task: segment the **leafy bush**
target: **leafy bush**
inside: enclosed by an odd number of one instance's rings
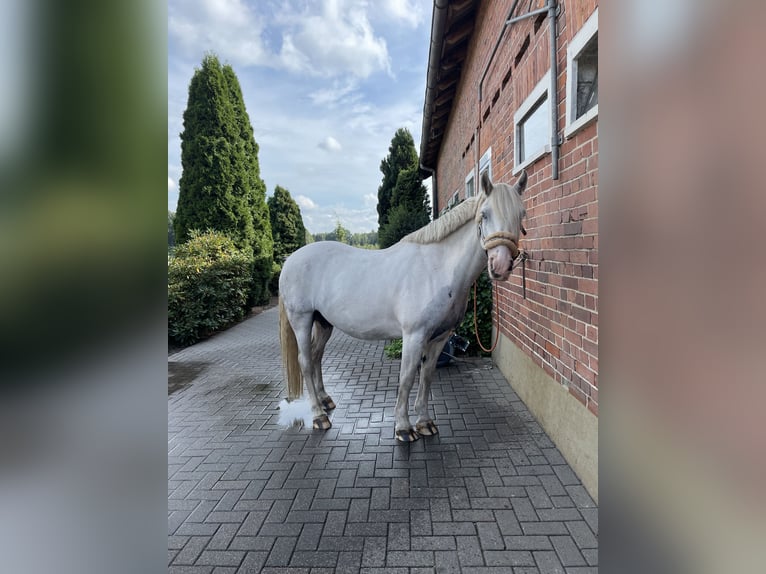
[[[403,339],[395,339],[388,344],[384,347],[385,354],[388,358],[395,359],[400,359],[402,355],[402,351]]]
[[[177,344],[188,345],[208,336],[217,331],[242,319],[246,315],[248,294],[251,290],[253,259],[249,253],[238,249],[230,238],[220,232],[208,231],[204,233],[192,231],[188,241],[176,247],[173,255],[168,258],[168,330],[170,340]]]
[[[487,273],[483,271],[477,279],[477,298],[478,332],[483,345],[488,349],[493,342],[492,337],[492,285]],[[474,321],[473,287],[470,287],[469,301],[465,316],[455,332],[470,341],[470,345],[467,351],[467,355],[476,355],[489,356],[490,354],[481,350],[476,340]]]
[[[272,275],[270,280],[269,287],[271,294],[275,296],[278,295],[279,289],[279,280],[282,268],[281,265],[276,262],[272,262]]]

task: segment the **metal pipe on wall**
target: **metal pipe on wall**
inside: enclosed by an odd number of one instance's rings
[[[432,219],[434,220],[438,218],[438,197],[437,186],[436,169],[425,166],[422,162],[419,162],[419,166],[421,170],[429,172],[431,174],[432,200],[431,206],[432,208]]]
[[[557,29],[557,19],[556,15],[557,7],[557,0],[548,0],[548,14],[550,33],[550,79],[551,83],[549,93],[551,117],[551,146],[552,180],[559,180],[559,157],[560,147],[558,128],[558,98],[557,41],[556,35]]]
[[[547,12],[549,21],[550,35],[550,69],[551,83],[549,91],[551,118],[551,146],[552,180],[559,180],[559,167],[560,143],[558,129],[558,100],[557,83],[558,79],[557,62],[557,0],[547,0],[546,8],[536,10],[516,17],[512,16],[520,0],[515,0],[511,8],[481,76],[478,87],[478,103],[479,121],[476,138],[476,161],[475,170],[478,170],[478,166],[481,150],[480,142],[483,92],[483,83],[507,28],[515,23],[528,18]]]
[[[449,5],[447,0],[435,0],[432,17],[431,43],[429,49],[429,59],[425,99],[425,106],[432,99],[432,95],[438,74],[441,45],[445,30],[447,10]],[[420,161],[419,165],[421,170],[430,172],[432,180],[432,219],[438,218],[438,201],[436,177],[436,167],[427,167]],[[434,111],[424,108],[423,121],[421,133],[421,143],[431,137],[431,116]]]

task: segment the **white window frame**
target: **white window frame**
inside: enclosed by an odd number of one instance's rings
[[[587,44],[598,33],[598,7],[574,37],[567,48],[566,110],[565,137],[568,138],[598,117],[598,103],[580,117],[575,119],[577,108],[577,59]]]
[[[458,190],[453,193],[453,194],[448,201],[447,207],[450,208],[454,207],[458,202],[459,200],[459,190]]]
[[[526,167],[538,160],[552,150],[549,143],[527,155],[523,162],[520,159],[520,147],[518,143],[520,139],[521,128],[520,123],[528,114],[540,101],[544,97],[548,100],[549,112],[551,103],[549,91],[550,81],[550,69],[549,69],[514,114],[514,164],[513,175],[517,175]],[[550,131],[550,117],[548,120]]]
[[[492,167],[492,149],[490,146],[485,153],[481,156],[479,163],[479,181],[481,181],[481,175],[486,168],[488,170],[490,179],[492,181],[494,180],[493,176]]]
[[[476,183],[474,180],[474,172],[473,170],[465,177],[465,193],[466,199],[473,196],[477,194]],[[473,192],[470,196],[468,193],[468,184],[473,180]]]

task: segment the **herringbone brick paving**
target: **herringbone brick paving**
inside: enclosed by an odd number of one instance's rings
[[[337,405],[329,431],[278,425],[278,404],[286,394],[282,381],[276,309],[268,310],[214,337],[169,356],[169,373],[189,383],[168,398],[168,557],[170,574],[277,573],[291,574],[350,573],[384,574],[457,573],[597,573],[598,509],[566,461],[489,359],[472,359],[437,370],[431,404],[441,434],[404,445],[393,439],[393,415],[400,362],[384,358],[383,343],[358,341],[336,331],[327,347],[324,364],[325,386]]]

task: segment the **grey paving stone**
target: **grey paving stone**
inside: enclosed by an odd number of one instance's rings
[[[291,566],[323,567],[334,568],[337,563],[338,557],[338,552],[322,551],[314,551],[310,552],[302,551],[297,551],[293,553],[290,563]]]
[[[510,550],[548,550],[552,549],[551,542],[547,536],[508,536],[504,538],[506,548]]]
[[[583,549],[594,549],[598,547],[598,541],[589,527],[586,522],[583,521],[565,522],[565,524],[578,548]]]
[[[393,567],[402,566],[412,567],[419,566],[433,566],[434,562],[433,552],[429,551],[401,551],[395,550],[393,551],[389,551],[386,557],[386,564]]]
[[[386,537],[383,536],[379,537],[369,537],[365,538],[362,559],[362,567],[380,567],[385,565],[387,541]]]
[[[461,566],[476,566],[485,564],[478,538],[473,536],[457,536],[456,538],[457,550],[459,562]]]
[[[487,566],[534,566],[535,564],[531,552],[524,551],[505,550],[501,551],[492,550],[484,552],[484,556]]]
[[[586,565],[586,561],[570,536],[551,536],[550,540],[554,547],[563,565],[567,567],[574,566]]]
[[[241,551],[227,550],[223,551],[215,550],[204,550],[197,560],[197,565],[228,566],[239,566],[246,552]]]
[[[265,551],[251,551],[246,554],[236,574],[257,574],[261,572],[269,553]]]
[[[266,566],[288,566],[297,540],[295,537],[278,537],[275,542],[270,553],[269,554],[266,562]]]
[[[192,566],[180,565],[182,566],[171,565],[168,569],[168,574],[211,574],[213,570],[213,566]]]
[[[456,543],[454,537],[450,536],[414,536],[411,538],[410,545],[412,550],[456,550]]]
[[[535,551],[533,554],[535,561],[539,570],[540,574],[564,574],[565,570],[558,557],[554,551]]]
[[[505,548],[503,538],[497,525],[495,522],[488,522],[484,523],[477,523],[476,526],[481,547],[484,550],[501,550]]]
[[[485,359],[468,359],[436,371],[430,404],[442,433],[405,446],[393,439],[393,406],[396,399],[399,363],[384,357],[381,342],[356,341],[336,332],[326,348],[324,380],[338,407],[332,413],[333,428],[325,432],[278,425],[279,403],[285,395],[279,349],[276,309],[270,309],[207,340],[170,355],[169,364],[204,363],[206,368],[187,386],[168,397],[168,572],[218,573],[261,571],[265,574],[394,573],[528,573],[596,571],[598,543],[598,508],[566,461],[498,371]]]

